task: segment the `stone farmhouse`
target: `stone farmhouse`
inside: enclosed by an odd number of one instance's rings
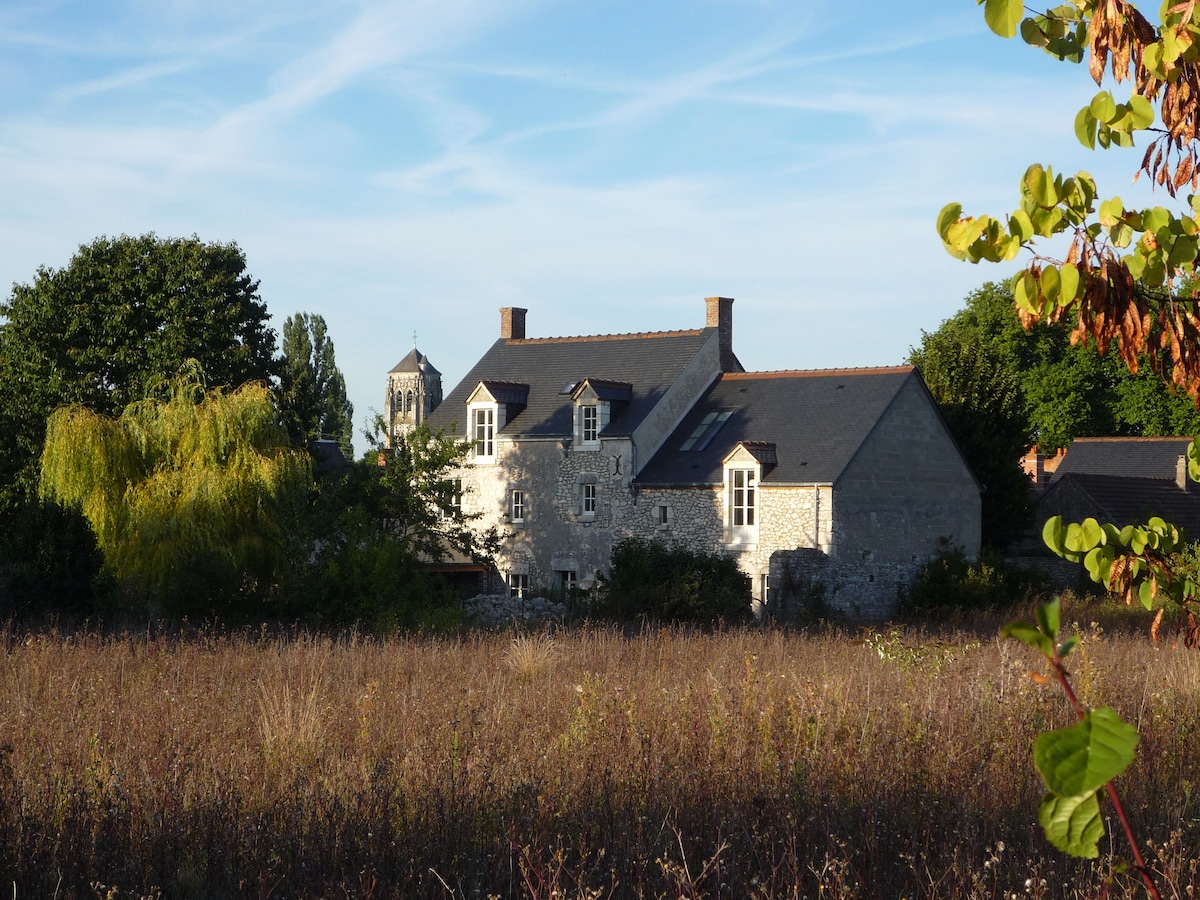
[[[752,580],[756,606],[784,611],[818,586],[826,604],[865,617],[888,614],[913,574],[949,541],[975,556],[980,543],[980,489],[916,370],[911,367],[747,373],[733,351],[732,298],[707,298],[705,328],[667,332],[554,338],[527,338],[525,308],[502,308],[500,337],[445,399],[429,408],[428,399],[441,396],[440,375],[416,349],[389,376],[388,408],[394,435],[402,434],[420,415],[432,428],[453,429],[471,443],[470,462],[460,470],[462,510],[479,514],[480,527],[500,526],[502,547],[494,563],[511,592],[589,585],[608,566],[614,544],[628,536],[642,536],[732,555]]]

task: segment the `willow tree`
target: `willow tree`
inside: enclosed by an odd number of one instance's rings
[[[135,596],[170,609],[208,611],[230,606],[238,596],[270,586],[283,557],[283,520],[304,495],[311,478],[307,455],[291,448],[266,384],[252,383],[231,391],[205,389],[195,369],[172,380],[162,395],[133,403],[117,418],[101,415],[81,405],[64,406],[50,416],[41,463],[40,490],[43,497],[80,510],[93,529],[108,568]]]

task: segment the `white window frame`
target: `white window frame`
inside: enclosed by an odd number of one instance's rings
[[[560,581],[560,586],[564,594],[578,587],[578,580],[576,571],[572,569],[568,570],[559,570],[558,573]]]
[[[598,506],[598,485],[593,482],[587,482],[580,485],[580,517],[584,519],[595,519]]]
[[[524,491],[519,489],[512,489],[510,496],[510,521],[513,523],[522,523],[525,519],[525,508]]]
[[[472,454],[476,460],[485,461],[495,461],[496,455],[496,434],[498,418],[498,411],[495,403],[485,405],[473,405],[469,407],[470,434]]]
[[[525,573],[520,573],[510,572],[508,576],[508,585],[510,598],[515,598],[524,599],[529,592],[529,576]]]
[[[757,467],[739,466],[731,466],[727,469],[726,488],[726,497],[730,542],[736,544],[757,542],[759,519],[759,471]]]
[[[595,444],[599,442],[600,418],[600,412],[598,404],[584,404],[580,406],[581,426],[581,441],[585,444]]]

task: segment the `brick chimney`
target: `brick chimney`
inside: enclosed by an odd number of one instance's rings
[[[1185,492],[1188,492],[1189,469],[1186,455],[1180,455],[1177,460],[1176,471],[1176,483],[1179,488]]]
[[[501,315],[501,330],[500,337],[503,339],[524,340],[526,335],[526,328],[525,324],[527,309],[514,307],[504,307],[500,309]]]
[[[705,301],[706,305],[706,327],[717,328],[719,334],[720,368],[722,372],[740,371],[733,352],[732,338],[733,334],[733,324],[732,307],[734,302],[734,298],[714,297],[706,297]]]

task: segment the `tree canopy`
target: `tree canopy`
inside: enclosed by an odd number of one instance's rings
[[[322,438],[336,441],[347,458],[353,458],[353,406],[348,400],[345,379],[336,363],[334,345],[322,316],[306,313],[297,313],[287,319],[283,327],[283,355],[280,390],[280,403],[290,432],[298,446]]]
[[[927,349],[939,349],[949,340],[957,344],[976,344],[1003,362],[1004,377],[1017,379],[1030,439],[1044,453],[1068,446],[1074,437],[1194,435],[1200,431],[1200,413],[1186,394],[1165,384],[1147,364],[1132,373],[1115,352],[1100,355],[1094,343],[1071,342],[1072,322],[1035,322],[1024,328],[1013,313],[1014,295],[1007,284],[988,282],[966,297],[964,308],[942,324],[937,331],[923,336],[921,348],[914,350],[909,360],[920,367],[930,386],[940,377],[931,367]],[[983,395],[978,405],[982,412],[990,398]]]
[[[1200,395],[1200,318],[1197,314],[1196,262],[1200,251],[1200,167],[1197,163],[1197,128],[1200,121],[1200,5],[1163,3],[1160,24],[1154,25],[1128,0],[1077,0],[1026,18],[1022,0],[982,0],[989,27],[1006,38],[1019,33],[1025,41],[1064,61],[1088,62],[1088,73],[1099,87],[1110,76],[1116,85],[1131,84],[1127,100],[1101,89],[1075,116],[1075,135],[1088,148],[1132,147],[1139,132],[1149,138],[1138,171],[1175,201],[1186,186],[1193,192],[1177,212],[1162,206],[1127,208],[1119,196],[1102,199],[1094,179],[1085,171],[1066,178],[1038,162],[1028,167],[1020,181],[1020,206],[1007,216],[964,216],[960,203],[950,203],[938,214],[937,227],[948,253],[970,262],[1013,260],[1025,249],[1032,259],[1011,284],[1021,321],[1071,323],[1074,342],[1094,341],[1103,355],[1110,344],[1131,372],[1146,366],[1193,397]],[[1060,235],[1066,238],[1067,255],[1059,259],[1042,250],[1039,243]]]
[[[40,490],[49,499],[80,510],[91,526],[108,567],[131,591],[142,597],[197,600],[207,605],[252,583],[264,588],[273,584],[284,546],[281,518],[304,497],[309,479],[308,456],[290,447],[266,384],[252,382],[230,392],[205,388],[196,371],[174,378],[165,396],[145,399],[131,405],[116,419],[77,404],[59,408],[50,416],[41,468]]]
[[[277,375],[276,341],[255,280],[247,274],[245,257],[236,244],[205,243],[196,238],[162,239],[150,234],[138,237],[100,238],[81,248],[63,269],[40,268],[31,284],[18,284],[0,307],[0,419],[7,419],[15,437],[0,465],[5,484],[20,480],[32,494],[48,416],[60,405],[79,404],[99,414],[113,416],[177,374],[188,359],[198,361],[211,385],[235,387],[249,381],[263,381]]]

